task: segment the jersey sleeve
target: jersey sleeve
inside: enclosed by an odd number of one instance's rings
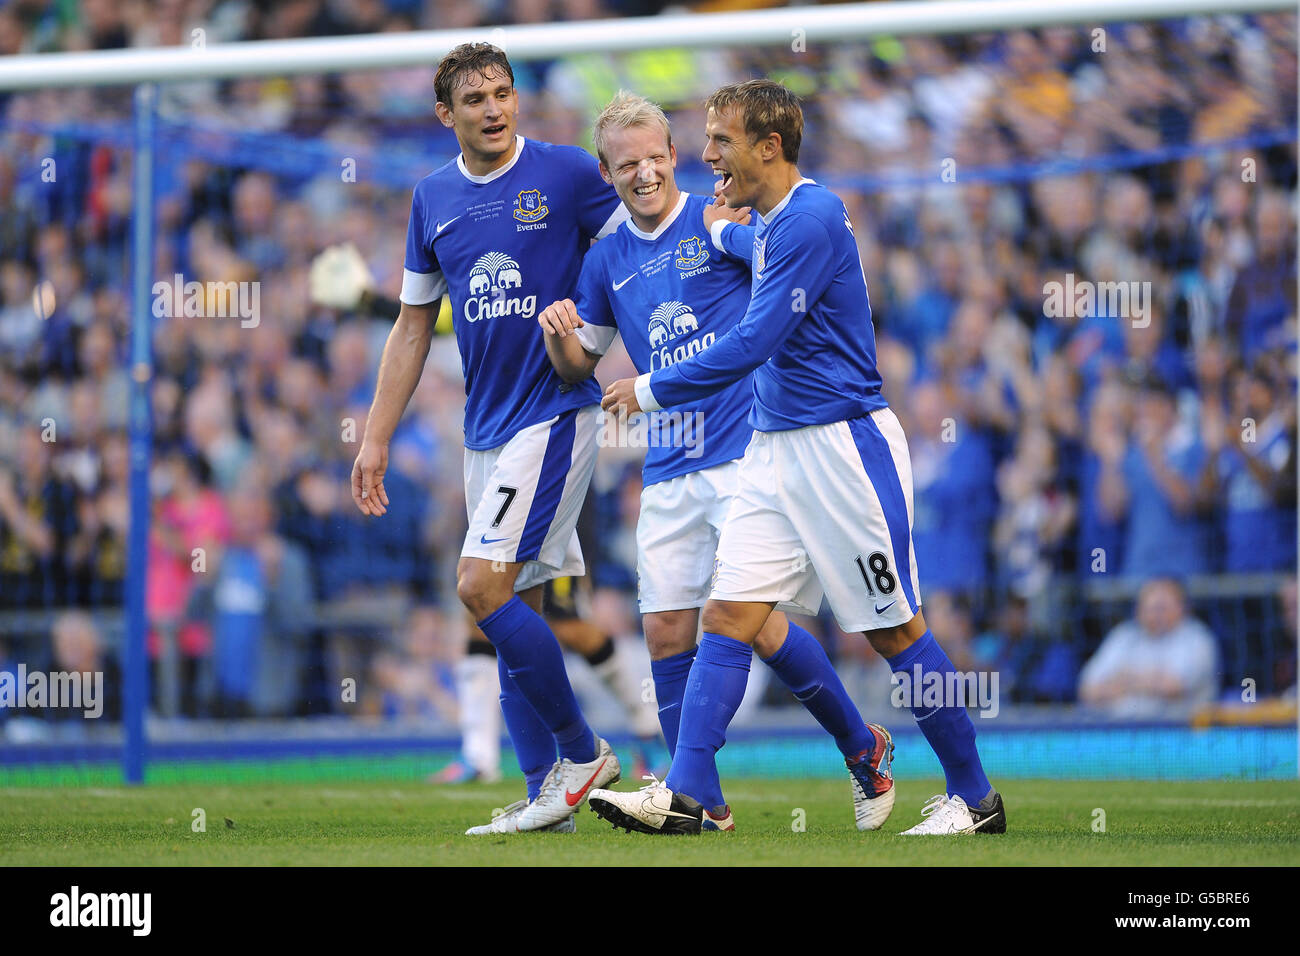
[[[629,215],[612,186],[604,181],[599,172],[598,162],[584,150],[573,147],[574,158],[573,181],[578,223],[584,234],[590,238],[601,239],[613,232]]]
[[[431,248],[426,243],[427,230],[426,209],[421,190],[418,186],[413,194],[407,236],[402,287],[399,298],[401,302],[412,305],[427,305],[439,299],[446,293],[448,286]]]
[[[574,296],[576,311],[585,324],[574,333],[585,350],[591,354],[604,355],[617,335],[617,327],[604,276],[605,270],[594,248],[584,259]]]
[[[700,399],[743,378],[771,357],[805,316],[809,305],[821,297],[831,282],[836,255],[828,233],[820,221],[806,214],[792,213],[768,231],[765,241],[765,265],[755,284],[748,309],[743,319],[710,347],[683,361],[638,378],[636,391],[642,410],[649,411]]]
[[[725,220],[720,220],[711,227],[710,234],[713,245],[722,253],[737,260],[752,263],[756,226],[744,226]]]

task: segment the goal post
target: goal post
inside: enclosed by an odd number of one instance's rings
[[[743,45],[784,45],[795,40],[824,43],[849,42],[882,35],[952,34],[1089,23],[1131,22],[1205,15],[1295,10],[1297,4],[1283,0],[1052,0],[910,0],[895,2],[803,6],[730,13],[679,14],[637,18],[344,37],[241,42],[208,46],[15,56],[0,61],[0,90],[116,85],[395,68],[432,64],[459,43],[487,40],[505,49],[513,60],[533,60],[587,53],[616,53],[670,47],[702,48]]]

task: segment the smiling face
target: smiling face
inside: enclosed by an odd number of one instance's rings
[[[468,168],[476,175],[487,172],[505,163],[513,153],[518,115],[518,96],[510,77],[503,72],[489,68],[482,73],[470,72],[452,91],[450,107],[441,101],[436,104],[436,112],[444,126],[454,129]]]
[[[646,232],[652,232],[676,206],[679,196],[675,181],[676,154],[663,129],[654,125],[639,124],[620,129],[609,129],[604,132],[605,162],[601,162],[600,171],[605,180],[614,186],[617,194],[629,210],[637,227]]]
[[[702,158],[720,178],[715,185],[715,192],[723,197],[729,207],[755,206],[762,191],[763,159],[765,148],[771,149],[770,140],[752,142],[745,129],[743,113],[737,106],[721,109],[709,108],[705,126],[706,144]]]

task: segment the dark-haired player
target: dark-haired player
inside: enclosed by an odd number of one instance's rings
[[[611,231],[624,216],[614,191],[601,180],[595,160],[582,149],[527,140],[516,134],[518,100],[511,66],[501,49],[481,43],[460,45],[441,60],[435,76],[436,112],[444,126],[454,129],[462,154],[425,178],[414,189],[407,239],[401,310],[383,353],[375,396],[352,477],[353,500],[366,515],[384,515],[388,501],[383,482],[389,442],[423,370],[443,293],[449,294],[466,387],[464,480],[470,520],[458,567],[458,594],[498,653],[502,711],[528,785],[528,798],[470,834],[571,828],[573,814],[590,789],[619,779],[621,765],[608,744],[590,729],[573,694],[555,636],[540,615],[541,584],[551,578],[584,573],[575,526],[594,466],[600,395],[594,381],[571,386],[554,374],[535,324],[537,308],[571,292],[590,241]]]

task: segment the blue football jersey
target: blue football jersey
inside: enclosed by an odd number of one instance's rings
[[[582,267],[574,305],[587,326],[579,330],[580,341],[592,352],[604,353],[617,329],[638,372],[661,370],[707,350],[742,319],[749,299],[750,272],[747,260],[728,257],[712,244],[702,214],[711,199],[682,193],[674,212],[650,235],[628,221],[590,251]],[[644,423],[648,448],[643,473],[645,486],[742,457],[754,430],[747,424],[754,391],[748,374],[723,389],[662,414],[652,413]],[[737,236],[753,235],[751,227],[738,227]]]
[[[705,351],[643,377],[637,383],[643,407],[670,406],[699,399],[754,372],[755,400],[750,420],[756,431],[778,431],[857,418],[888,405],[882,397],[866,281],[847,211],[838,196],[805,178],[758,225],[754,234],[752,294],[744,320]],[[719,228],[721,244],[731,246],[735,224]]]
[[[571,409],[599,402],[600,392],[595,380],[569,386],[553,372],[537,322],[539,308],[571,295],[591,240],[607,234],[627,215],[613,189],[600,178],[597,161],[582,149],[519,138],[513,160],[487,176],[471,176],[460,157],[427,176],[415,187],[408,229],[401,301],[414,305],[428,304],[449,293],[466,388],[465,446],[484,451],[504,444],[520,430]]]

